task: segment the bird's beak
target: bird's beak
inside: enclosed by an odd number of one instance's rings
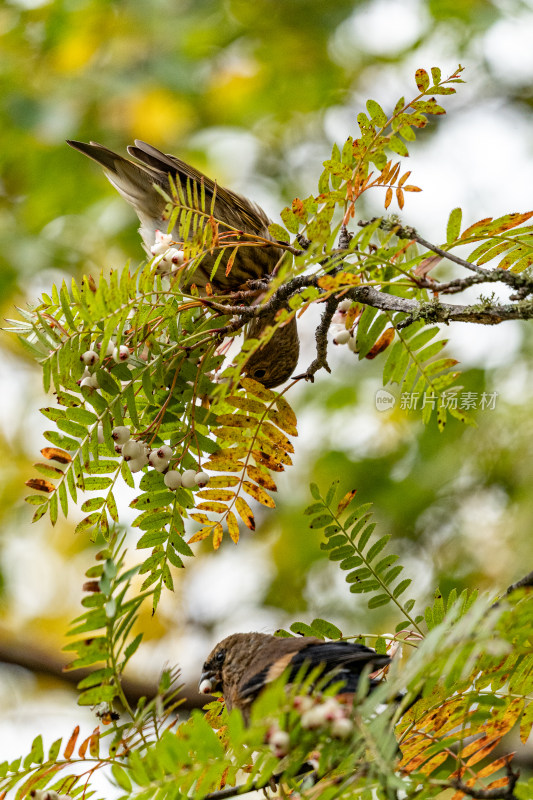
[[[217,681],[213,673],[209,671],[205,671],[201,673],[198,689],[198,691],[202,694],[210,695],[217,691],[221,691],[220,681]]]

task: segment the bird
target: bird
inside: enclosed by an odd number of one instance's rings
[[[210,212],[218,222],[219,245],[196,256],[193,274],[187,268],[187,290],[194,284],[201,291],[205,291],[208,283],[215,295],[223,295],[241,290],[250,281],[269,278],[285,253],[269,232],[270,219],[261,207],[245,197],[219,185],[194,167],[172,155],[164,153],[148,143],[137,140],[126,149],[135,160],[129,159],[98,143],[67,140],[67,144],[99,164],[110,182],[134,209],[140,221],[139,231],[146,251],[150,257],[156,238],[168,225],[168,203],[159,190],[172,197],[172,184],[181,186],[187,203],[180,205],[171,236],[177,243],[192,239],[200,231],[211,225]],[[299,341],[295,315],[279,327],[268,342],[261,346],[249,359],[243,370],[247,376],[255,379],[269,389],[286,382],[296,367],[299,355]],[[259,338],[266,326],[274,324],[275,314],[253,319],[245,333],[245,338]],[[231,245],[227,246],[212,277],[225,235],[231,233]],[[239,238],[260,237],[254,244],[235,246]],[[206,214],[190,214],[190,207],[200,211],[202,192]]]
[[[369,666],[370,674],[388,665],[392,659],[366,646],[346,641],[327,641],[311,636],[284,638],[257,632],[231,634],[214,647],[203,665],[199,686],[200,694],[222,693],[227,709],[239,708],[248,725],[253,702],[268,684],[286,672],[288,683],[302,677],[302,673],[318,668],[318,674],[314,681],[320,680],[322,688],[340,682],[339,692],[344,696],[353,696],[357,689],[362,671]],[[370,689],[374,688],[380,681],[370,676]]]

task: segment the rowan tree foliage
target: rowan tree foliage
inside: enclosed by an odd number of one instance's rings
[[[515,213],[463,227],[460,209],[452,210],[442,244],[433,244],[403,222],[409,192],[419,191],[405,168],[408,146],[432,116],[446,113],[440,101],[461,83],[461,67],[447,78],[436,68],[416,70],[416,94],[387,112],[373,99],[357,117],[358,130],[340,146],[335,143],[313,196],[295,199],[269,231],[286,253],[272,279],[223,297],[194,290],[194,270],[204,257],[216,255],[213,275],[222,259],[243,247],[266,247],[266,240],[226,229],[223,236],[200,183],[173,184],[167,199],[169,232],[179,215],[183,258],[175,271],[161,271],[161,256],[111,274],[55,286],[10,326],[43,369],[44,385],[55,400],[41,412],[52,422],[35,476],[28,479],[35,522],[47,514],[53,524],[79,502],[86,515],[75,530],[102,545],[88,573],[82,614],[72,622],[67,650],[74,653],[70,668],[90,667],[92,672],[79,683],[79,704],[94,706],[99,722],[91,736],[79,742],[77,730],[46,747],[38,734],[29,753],[0,767],[0,787],[21,797],[47,791],[78,798],[90,794],[93,772],[107,770],[121,798],[225,797],[259,787],[289,788],[309,797],[428,798],[441,796],[497,798],[530,797],[533,785],[517,776],[504,737],[517,725],[524,743],[533,725],[531,643],[533,620],[528,580],[499,601],[453,590],[444,598],[438,588],[428,609],[408,594],[411,580],[390,547],[390,537],[371,522],[371,498],[359,498],[354,490],[339,498],[336,487],[310,486],[312,501],[301,520],[322,537],[323,554],[344,572],[350,593],[367,595],[369,609],[390,604],[398,621],[392,634],[344,631],[322,619],[296,624],[279,635],[310,634],[328,639],[351,638],[396,655],[380,688],[367,695],[368,680],[362,680],[350,724],[341,734],[328,724],[308,728],[294,697],[303,690],[279,679],[258,699],[248,728],[237,710],[228,715],[220,702],[181,720],[178,670],[163,673],[158,695],[132,706],[122,687],[124,669],[143,641],[137,618],[144,603],[156,610],[162,593],[173,588],[173,572],[194,555],[193,543],[208,539],[216,550],[227,535],[237,544],[243,527],[255,529],[254,502],[274,509],[274,495],[297,445],[298,423],[290,404],[291,387],[328,367],[328,347],[333,336],[350,347],[357,359],[381,359],[384,384],[402,396],[419,396],[421,419],[443,431],[450,414],[466,424],[473,421],[457,404],[459,372],[453,355],[443,356],[442,323],[493,324],[532,317],[532,212]],[[314,360],[279,393],[241,375],[247,361],[270,336],[294,317],[300,319],[313,304],[321,309]],[[128,566],[116,487],[121,480],[135,490],[137,565]],[[228,358],[224,341],[238,336],[251,319],[273,318],[259,340],[247,340],[237,355]],[[485,284],[502,284],[512,291],[506,303],[491,295],[461,305],[446,298]],[[367,192],[382,193],[385,214],[396,204],[401,215],[359,220],[358,200]],[[273,727],[288,734],[282,755],[268,742]],[[247,305],[249,296],[262,292],[261,304]],[[302,769],[312,756],[312,777]]]

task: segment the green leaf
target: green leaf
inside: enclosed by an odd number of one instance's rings
[[[452,210],[448,219],[446,233],[446,238],[448,244],[456,241],[460,235],[462,220],[462,209],[458,207]]]

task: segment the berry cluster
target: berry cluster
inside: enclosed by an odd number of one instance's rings
[[[115,450],[127,462],[132,473],[137,472],[148,465],[159,472],[165,472],[164,482],[167,487],[174,490],[181,486],[188,489],[205,487],[209,481],[209,475],[202,471],[197,471],[192,469],[186,470],[182,473],[175,470],[168,470],[173,453],[173,449],[166,444],[152,450],[146,443],[132,439],[129,427],[121,425],[113,428],[112,437],[115,443]],[[103,424],[99,423],[97,429],[98,442],[103,444],[104,438]]]
[[[155,257],[156,269],[156,274],[167,275],[170,273],[174,274],[180,269],[184,262],[185,258],[183,249],[172,247],[173,240],[171,235],[162,233],[160,230],[155,230],[155,244],[150,248],[151,254]]]
[[[353,722],[349,716],[352,706],[341,703],[334,697],[321,698],[307,695],[297,695],[292,702],[292,706],[300,715],[300,722],[302,729],[323,732],[335,739],[344,739],[349,737],[353,730]],[[281,729],[278,724],[274,722],[267,731],[266,742],[275,756],[281,758],[287,755],[290,749],[290,736],[288,732]]]
[[[59,794],[55,791],[50,789],[34,789],[29,792],[29,796],[35,800],[72,800],[71,796],[67,794]]]
[[[80,359],[85,366],[85,369],[78,383],[80,387],[84,386],[95,389],[99,388],[99,385],[96,373],[92,373],[89,367],[93,367],[98,364],[102,356],[102,354],[93,349],[89,349],[80,356]],[[130,360],[131,352],[128,346],[123,344],[118,346],[111,340],[108,344],[103,358],[111,357],[115,363],[126,363]],[[99,342],[96,347],[101,351],[101,345]]]
[[[349,348],[352,352],[357,352],[357,347],[353,329],[346,329],[346,319],[347,313],[353,304],[351,300],[345,299],[338,304],[336,312],[332,319],[331,331],[333,335],[333,340],[334,344],[339,345],[347,344]]]

